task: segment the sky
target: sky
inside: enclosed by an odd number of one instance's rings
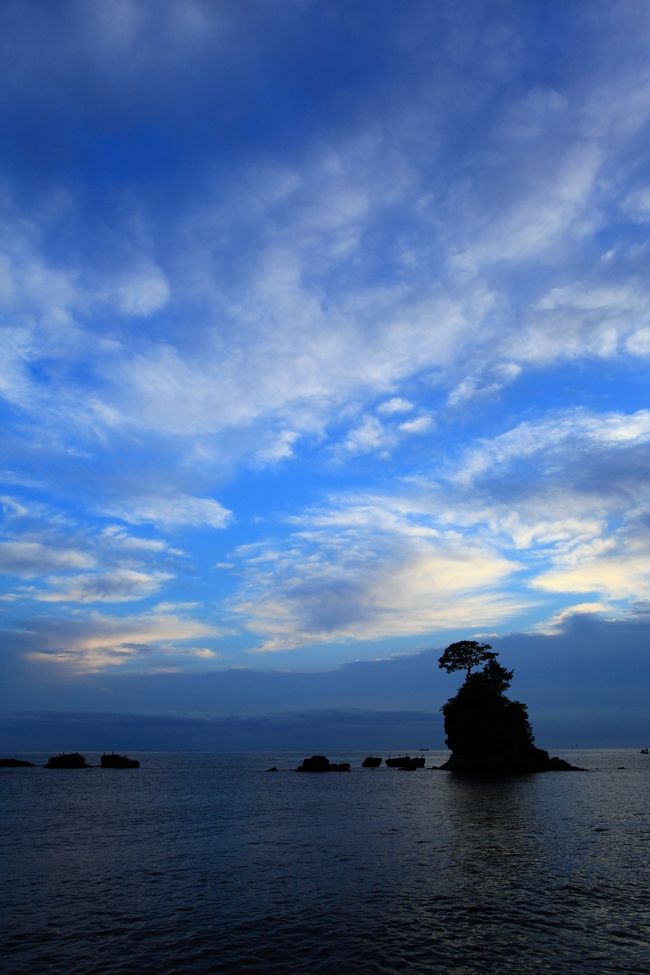
[[[164,718],[204,723],[290,713],[322,730],[356,709],[367,739],[393,717],[406,736],[418,714],[437,713],[454,684],[435,667],[439,650],[457,638],[487,639],[516,673],[514,686],[548,736],[606,744],[650,734],[643,694],[650,676],[650,540],[648,360],[650,356],[650,5],[635,0],[544,2],[347,0],[156,0],[4,0],[0,8],[0,575],[2,703],[9,742],[68,713],[108,722],[129,713],[159,723],[145,741],[160,744]],[[258,723],[234,744],[268,734]]]

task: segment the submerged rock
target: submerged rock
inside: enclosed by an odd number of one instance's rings
[[[101,758],[101,767],[106,768],[119,769],[136,768],[140,768],[140,762],[134,759],[130,759],[126,756],[121,755],[114,753],[103,754]]]
[[[0,768],[8,768],[31,767],[35,767],[34,763],[28,761],[15,759],[11,758],[4,758],[0,760]]]
[[[44,768],[68,769],[87,768],[91,767],[86,762],[85,757],[79,753],[63,753],[57,756],[50,757]]]
[[[300,766],[295,770],[299,772],[319,772],[342,771],[350,771],[350,763],[330,763],[326,756],[314,755],[309,758],[305,758]]]

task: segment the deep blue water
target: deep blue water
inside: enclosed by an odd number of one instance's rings
[[[631,751],[561,752],[562,756],[592,769],[587,774],[555,773],[478,782],[435,771],[362,770],[360,752],[328,756],[354,763],[351,774],[297,775],[291,770],[305,755],[272,753],[243,755],[134,753],[143,762],[140,771],[0,769],[0,850],[2,861],[0,970],[11,975],[105,973],[223,973],[229,975],[320,975],[517,973],[647,973],[650,969],[650,758]],[[438,764],[446,755],[429,751],[426,765]],[[272,764],[282,769],[276,775],[265,771]]]

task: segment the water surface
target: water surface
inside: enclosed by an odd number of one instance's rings
[[[460,973],[646,973],[650,968],[650,867],[650,758],[631,751],[563,752],[563,757],[593,769],[586,774],[556,773],[478,781],[427,770],[360,769],[362,753],[330,754],[330,759],[352,761],[353,772],[307,776],[292,771],[305,754],[133,754],[143,762],[141,770],[0,770],[0,843],[5,881],[0,898],[4,932],[0,953],[3,972],[50,974],[186,973],[340,975]],[[444,761],[445,753],[427,753],[427,766]]]

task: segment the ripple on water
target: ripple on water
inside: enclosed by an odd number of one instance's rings
[[[381,768],[370,774],[356,767],[345,777],[265,776],[259,769],[290,764],[283,756],[237,757],[154,756],[137,773],[109,779],[93,771],[84,776],[4,775],[0,843],[8,869],[1,895],[3,913],[13,919],[1,948],[6,970],[19,975],[124,975],[150,973],[285,975],[397,974],[539,973],[601,975],[645,972],[650,923],[647,901],[649,868],[637,845],[649,836],[650,777],[643,768],[581,776],[554,774],[484,784],[418,772],[408,777]],[[599,756],[600,763],[634,766],[631,756]],[[361,757],[340,756],[357,764]]]

